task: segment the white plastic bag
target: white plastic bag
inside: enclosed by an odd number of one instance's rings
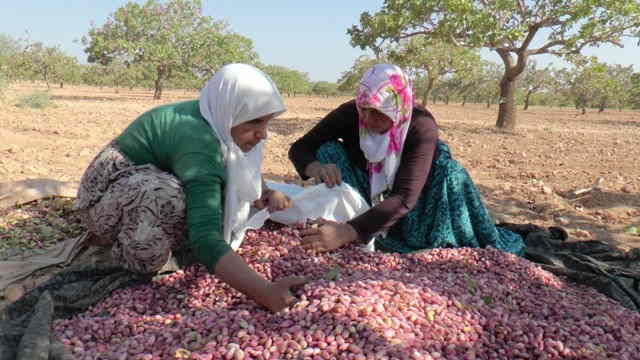
[[[292,207],[286,210],[270,213],[265,209],[255,212],[247,221],[241,229],[256,229],[262,227],[267,219],[287,225],[291,225],[321,218],[332,221],[345,222],[367,211],[370,207],[364,198],[354,189],[346,183],[329,188],[324,184],[307,187],[303,187],[295,185],[267,181],[266,185],[270,188],[282,192],[292,199]],[[237,249],[242,240],[232,242],[232,248]],[[373,240],[365,248],[373,252]]]
[[[308,219],[311,220],[322,218],[333,221],[341,222],[345,222],[355,217],[368,210],[369,206],[363,197],[354,189],[346,183],[329,188],[324,184],[317,185],[305,188],[289,184],[280,184],[267,182],[267,186],[271,188],[282,192],[289,196],[292,200],[292,207],[283,211],[274,212],[270,215],[271,220],[288,225],[304,222]]]

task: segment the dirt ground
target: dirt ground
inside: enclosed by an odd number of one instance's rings
[[[640,112],[609,110],[602,113],[592,110],[583,116],[576,109],[533,107],[526,111],[518,110],[518,130],[514,133],[503,133],[494,128],[498,106],[488,108],[484,105],[435,104],[428,106],[435,116],[441,129],[441,138],[449,143],[454,155],[469,171],[484,195],[487,205],[498,220],[514,222],[530,222],[545,226],[560,225],[568,229],[572,240],[596,239],[607,241],[626,249],[640,247],[640,235],[626,232],[630,226],[640,227]],[[197,97],[196,92],[168,91],[160,101],[153,101],[151,91],[82,87],[51,88],[53,107],[42,109],[19,108],[15,105],[20,97],[46,88],[42,85],[22,84],[9,87],[0,103],[0,183],[35,178],[44,178],[76,182],[94,155],[141,113],[159,104]],[[288,111],[272,123],[263,171],[268,179],[295,182],[297,176],[287,157],[288,146],[328,112],[348,98],[286,97]],[[573,191],[592,187],[595,183],[599,184],[596,189],[576,196]],[[0,217],[6,217],[12,215],[5,211]]]

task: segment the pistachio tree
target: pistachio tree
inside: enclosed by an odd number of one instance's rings
[[[524,111],[528,110],[530,104],[531,96],[539,92],[544,91],[549,89],[554,80],[552,74],[553,72],[550,65],[543,69],[538,69],[536,61],[529,61],[524,73],[521,84],[524,92],[524,104],[523,109]]]
[[[349,93],[354,94],[357,87],[362,77],[367,70],[377,63],[384,63],[385,60],[373,58],[366,55],[361,55],[355,59],[354,63],[349,70],[343,72],[338,80],[338,91],[345,93]]]
[[[560,83],[564,85],[564,91],[567,97],[571,99],[576,109],[581,110],[581,114],[585,114],[587,108],[596,103],[596,99],[602,94],[603,86],[608,81],[607,64],[600,62],[596,57],[574,56],[569,59],[574,68],[566,68],[556,72],[556,77]]]
[[[424,36],[417,36],[400,42],[400,45],[388,51],[389,57],[391,61],[406,68],[412,69],[416,72],[423,75],[424,83],[418,85],[422,91],[422,104],[426,105],[431,92],[438,84],[441,79],[456,72],[465,72],[472,68],[474,64],[480,62],[480,57],[476,50],[451,45],[440,41],[432,41]]]
[[[35,42],[31,43],[27,43],[22,50],[17,56],[17,66],[26,77],[44,81],[48,89],[52,83],[58,83],[62,87],[65,81],[75,82],[73,80],[79,77],[79,73],[75,71],[78,67],[78,63],[76,58],[65,54],[58,46],[47,46],[40,42]]]
[[[603,112],[607,108],[617,108],[621,110],[624,107],[628,105],[632,87],[631,78],[633,74],[633,65],[625,66],[614,64],[615,65],[607,64],[607,77],[600,87],[601,91],[597,103],[600,112]]]
[[[313,94],[322,96],[327,97],[335,95],[338,93],[338,85],[335,83],[324,81],[319,81],[314,83],[313,84],[311,90]]]
[[[311,89],[311,82],[308,74],[300,71],[277,65],[269,65],[262,68],[273,80],[276,84],[280,92],[289,96],[300,94],[309,93]]]
[[[516,126],[515,96],[517,79],[524,70],[527,62],[532,55],[549,54],[561,56],[580,53],[586,47],[608,44],[622,46],[621,41],[624,37],[637,36],[640,26],[640,3],[636,1],[608,0],[385,0],[381,9],[373,15],[368,12],[361,13],[360,23],[347,30],[351,37],[352,45],[379,51],[386,41],[395,41],[416,36],[422,36],[447,42],[453,45],[472,48],[484,47],[496,52],[503,62],[504,70],[499,86],[500,92],[500,106],[496,123],[497,128],[514,130]]]
[[[634,73],[630,78],[630,84],[629,97],[628,101],[632,109],[640,109],[640,73]]]
[[[151,66],[155,69],[154,89],[154,99],[161,99],[163,87],[168,79],[190,72],[202,77],[206,77],[223,65],[232,62],[254,62],[257,58],[251,40],[230,31],[224,21],[214,21],[211,17],[202,15],[201,0],[170,0],[166,2],[159,2],[155,0],[149,0],[142,4],[130,1],[110,15],[102,26],[93,26],[82,39],[90,63],[109,64],[116,60],[126,64],[134,64]]]

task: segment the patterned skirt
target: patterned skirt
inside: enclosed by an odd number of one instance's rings
[[[437,155],[426,183],[416,205],[412,210],[389,229],[386,236],[378,236],[375,241],[376,251],[406,253],[435,248],[482,247],[492,247],[521,256],[524,251],[524,243],[521,236],[504,228],[496,227],[490,215],[482,202],[480,194],[466,170],[451,155],[448,145],[440,140],[437,145]],[[321,163],[335,163],[342,173],[342,179],[360,192],[365,199],[369,199],[370,188],[368,175],[351,164],[343,147],[337,142],[327,142],[318,149],[316,156]]]
[[[185,244],[185,197],[179,180],[174,176],[151,165],[136,165],[129,161],[112,142],[102,150],[93,160],[82,177],[74,208],[83,213],[82,219],[88,230],[90,240],[94,245],[112,246],[111,253],[114,260],[128,270],[139,273],[153,273],[159,271],[169,260],[173,251]]]

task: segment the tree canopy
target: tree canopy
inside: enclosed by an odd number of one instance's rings
[[[101,27],[92,27],[87,35],[82,39],[89,62],[95,62],[106,65],[117,59],[125,64],[142,64],[152,66],[155,70],[155,89],[154,98],[160,99],[165,81],[181,73],[192,72],[201,77],[206,77],[223,65],[232,62],[256,63],[258,57],[251,40],[230,31],[227,24],[222,21],[215,21],[210,17],[202,15],[201,0],[171,0],[165,3],[161,3],[154,0],[149,0],[143,4],[130,2],[115,11]]]
[[[405,41],[401,41],[398,46],[387,51],[389,59],[393,62],[408,69],[414,73],[423,75],[424,81],[415,84],[422,89],[422,104],[426,105],[429,94],[438,84],[443,77],[456,73],[462,73],[470,71],[475,68],[472,66],[480,62],[480,57],[477,51],[466,48],[455,46],[439,41],[430,41],[424,36],[412,37]]]
[[[311,83],[309,79],[309,74],[282,66],[272,65],[268,65],[263,69],[273,80],[276,84],[280,92],[289,96],[297,94],[308,93],[311,87]]]
[[[500,107],[496,127],[512,130],[516,127],[515,100],[515,81],[524,70],[529,57],[541,54],[566,55],[580,53],[585,47],[611,44],[621,46],[622,37],[638,36],[640,25],[640,4],[636,1],[602,0],[385,0],[382,9],[373,15],[367,12],[361,13],[360,24],[348,29],[352,45],[379,51],[385,41],[395,41],[416,36],[424,36],[457,45],[472,48],[484,47],[496,52],[504,63],[504,73],[500,82]]]

